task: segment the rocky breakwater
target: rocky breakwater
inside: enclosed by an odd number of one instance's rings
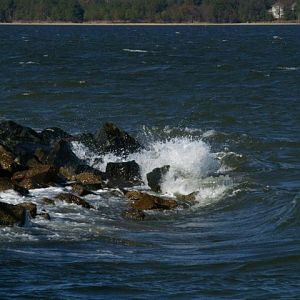
[[[97,191],[105,189],[108,191],[117,189],[121,191],[122,197],[127,208],[122,214],[123,219],[142,220],[146,217],[146,212],[150,210],[166,210],[175,209],[178,205],[177,200],[164,198],[159,195],[161,178],[168,172],[170,166],[164,166],[160,169],[156,169],[147,176],[152,191],[149,195],[147,183],[143,183],[139,165],[133,160],[126,161],[126,157],[132,153],[142,150],[143,146],[130,135],[113,124],[109,123],[104,124],[95,134],[90,133],[74,136],[58,128],[48,128],[39,132],[11,121],[2,121],[0,125],[0,193],[2,194],[9,190],[13,190],[24,198],[24,202],[16,205],[5,202],[5,197],[0,197],[0,225],[5,226],[19,225],[23,227],[27,219],[34,218],[39,215],[47,220],[51,219],[48,213],[30,201],[31,190],[52,187],[59,187],[64,190],[51,199],[45,198],[40,200],[46,205],[55,205],[58,201],[62,201],[68,205],[78,205],[86,209],[96,210],[96,207],[83,198],[87,195],[97,195]],[[72,150],[72,142],[79,142],[98,153],[100,158],[108,153],[113,153],[124,158],[119,162],[108,162],[104,173],[89,165],[85,160],[78,158]],[[139,191],[134,190],[135,186],[140,186]]]

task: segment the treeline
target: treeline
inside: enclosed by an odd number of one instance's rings
[[[300,0],[281,0],[277,1],[273,0],[0,0],[0,22],[27,21],[35,21],[54,22],[58,21],[71,22],[109,21],[142,22],[240,22],[271,21],[273,17],[269,10],[276,3],[280,3],[282,19],[291,20],[300,19]]]

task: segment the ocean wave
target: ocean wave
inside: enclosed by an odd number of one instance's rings
[[[124,48],[126,49],[121,49],[126,52],[139,53],[146,53],[149,51],[138,49],[132,49]]]

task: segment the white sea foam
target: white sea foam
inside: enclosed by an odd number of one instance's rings
[[[116,162],[134,160],[139,164],[143,181],[147,184],[147,173],[151,172],[154,168],[158,168],[169,164],[171,168],[163,180],[161,187],[163,193],[171,196],[177,193],[184,194],[188,194],[197,191],[199,192],[199,198],[202,202],[204,198],[208,199],[217,198],[227,190],[232,184],[232,182],[229,177],[215,177],[211,177],[211,174],[217,174],[223,171],[224,167],[220,161],[217,153],[213,153],[208,144],[198,138],[185,136],[187,137],[177,137],[161,140],[153,140],[148,143],[145,149],[130,155],[126,157],[118,156],[112,153],[107,154],[100,158],[85,147],[79,143],[73,143],[73,149],[77,156],[87,161],[93,166],[104,172],[108,162]],[[211,136],[215,131],[210,131],[204,136]],[[148,132],[148,137],[150,140],[154,138]]]
[[[124,48],[126,49],[122,49],[123,51],[135,53],[146,53],[149,51],[138,49],[130,49]]]

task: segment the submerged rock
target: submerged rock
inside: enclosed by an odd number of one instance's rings
[[[138,164],[133,160],[134,161],[124,162],[117,162],[115,163],[111,162],[107,164],[106,171],[106,175],[110,182],[112,186],[123,187],[136,185],[142,183],[142,181],[140,173],[140,168]]]
[[[160,168],[156,168],[146,175],[147,177],[148,184],[152,191],[157,192],[161,192],[161,183],[163,179],[163,178],[167,173],[169,171],[170,167],[169,165],[166,165]]]
[[[121,215],[123,218],[133,220],[144,220],[145,218],[145,214],[142,210],[136,209],[127,209],[129,210],[125,210]]]
[[[45,196],[42,200],[43,203],[47,205],[55,205],[55,201],[52,199],[46,197]]]
[[[115,125],[111,123],[105,123],[101,129],[96,132],[94,138],[99,147],[101,151],[105,153],[109,152],[113,152],[119,155],[132,153],[137,151],[142,148],[140,144],[131,136],[126,132],[120,129]]]
[[[177,200],[190,203],[192,204],[196,202],[196,197],[198,194],[198,192],[193,192],[187,195],[179,194],[180,193],[175,194]]]
[[[176,201],[171,199],[165,199],[145,193],[136,191],[130,191],[125,194],[127,198],[131,201],[130,203],[130,207],[134,209],[143,210],[163,209],[166,210],[172,209],[177,207],[178,205]]]
[[[95,209],[95,207],[94,206],[89,204],[88,202],[81,198],[73,194],[67,193],[59,193],[55,198],[55,199],[69,203],[72,203],[83,207],[89,209]]]

